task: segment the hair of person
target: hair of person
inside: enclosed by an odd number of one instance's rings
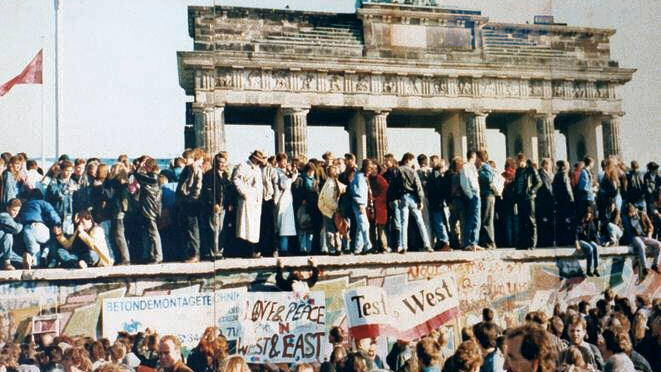
[[[411,161],[415,159],[415,157],[412,153],[408,152],[402,156],[401,163],[404,164],[409,163],[407,162]]]
[[[22,204],[21,200],[17,198],[12,198],[14,199],[9,200],[7,204],[7,208],[19,208],[23,205]]]
[[[586,364],[582,354],[581,349],[577,346],[573,345],[568,348],[565,361],[567,364],[572,365],[576,367],[585,368]]]
[[[589,302],[583,300],[579,302],[578,306],[579,312],[583,313],[587,313],[587,310],[588,312],[590,306]]]
[[[110,172],[108,176],[108,179],[112,180],[116,180],[120,182],[128,182],[128,171],[124,163],[119,162],[114,164],[113,164],[110,170]]]
[[[530,313],[529,312],[530,318],[530,322],[532,322],[544,327],[548,324],[548,319],[547,314],[541,311],[535,311]]]
[[[564,322],[560,316],[554,315],[551,319],[549,325],[551,329],[552,333],[558,336],[562,334],[565,327],[564,326]]]
[[[369,372],[368,361],[361,354],[357,353],[352,353],[348,355],[346,363],[344,372]]]
[[[619,311],[615,311],[617,312],[612,313],[609,323],[611,323],[611,324],[615,321],[617,321],[622,328],[623,328],[625,332],[629,332],[631,327],[631,323],[629,317],[623,313]]]
[[[460,167],[464,165],[464,159],[461,158],[461,156],[455,156],[450,163],[450,169],[454,172],[458,172]]]
[[[294,372],[313,372],[315,371],[313,366],[311,364],[307,363],[298,363],[295,367]]]
[[[333,326],[329,331],[328,339],[329,337],[329,342],[334,343],[340,343],[344,342],[345,338],[345,334],[343,329],[341,327],[337,326]]]
[[[344,159],[346,160],[350,160],[355,161],[356,159],[355,155],[351,153],[345,153],[344,155]]]
[[[88,364],[91,364],[88,359],[84,348],[76,346],[72,346],[65,350],[63,354],[63,359],[70,359],[73,365],[79,368],[79,369],[90,370],[84,367]]]
[[[87,161],[85,159],[81,158],[76,158],[74,161],[75,166],[83,165],[87,163]]]
[[[628,355],[631,353],[632,347],[630,339],[628,333],[621,327],[609,327],[604,330],[602,334],[606,348],[613,353],[618,353],[622,352]]]
[[[473,331],[476,339],[484,349],[488,349],[496,347],[496,340],[498,336],[498,330],[496,325],[493,322],[487,321],[477,323],[473,327]]]
[[[483,308],[482,311],[482,320],[488,322],[493,321],[494,317],[494,311],[490,308]]]
[[[476,156],[477,155],[476,151],[470,150],[469,150],[466,155],[466,160],[470,160]]]
[[[132,371],[128,366],[121,364],[109,363],[105,363],[93,371],[96,372],[132,372]]]
[[[95,180],[102,181],[108,178],[109,174],[109,169],[108,165],[101,163],[103,164],[99,164],[96,171]]]
[[[580,315],[572,315],[574,316],[570,316],[567,320],[567,326],[568,328],[572,327],[574,328],[580,326],[582,326],[585,331],[586,327],[586,322],[584,318]]]
[[[488,152],[485,150],[480,150],[478,151],[477,152],[477,156],[480,161],[484,162],[488,162],[489,160]]]
[[[117,362],[121,362],[124,358],[126,356],[127,350],[126,346],[124,343],[120,342],[115,342],[112,346],[110,350],[110,354],[112,358],[113,361]]]
[[[538,325],[532,324],[527,324],[508,331],[506,335],[507,339],[512,339],[518,337],[522,337],[520,348],[520,352],[523,357],[529,361],[538,361],[539,365],[538,370],[533,372],[548,372],[555,371],[555,364],[557,356],[552,345],[548,332]]]
[[[370,168],[372,165],[372,160],[368,159],[363,159],[361,167],[361,173],[367,174],[369,172]]]
[[[482,353],[479,347],[475,341],[469,340],[461,343],[457,349],[455,353],[456,368],[458,372],[472,372],[477,368],[482,365],[483,361]]]
[[[302,173],[306,173],[312,171],[310,172],[314,172],[316,171],[316,167],[313,162],[308,162],[303,166],[302,171]]]
[[[389,160],[394,160],[395,158],[393,154],[391,153],[389,153],[384,155],[384,159]]]
[[[173,335],[164,335],[166,336],[162,336],[160,340],[160,344],[163,344],[169,341],[172,342],[177,352],[181,351],[181,343],[178,337],[177,337]]]
[[[461,337],[462,341],[473,340],[475,337],[472,327],[470,327],[466,326],[461,329]]]
[[[144,167],[147,172],[152,173],[158,173],[160,169],[155,159],[151,157],[146,157],[144,164]]]
[[[593,158],[589,156],[585,156],[583,160],[584,166],[587,167],[592,165],[594,161],[593,162]]]
[[[516,159],[517,165],[521,163],[526,161],[526,158],[524,154],[523,153],[519,153],[516,155]]]
[[[417,343],[416,348],[416,354],[423,367],[428,367],[434,365],[440,365],[441,361],[441,345],[433,338],[428,336],[423,338]]]
[[[417,158],[418,164],[421,166],[426,163],[427,163],[428,159],[427,155],[423,154],[419,154]]]
[[[651,305],[651,302],[649,294],[640,293],[642,294],[636,294],[636,301],[640,303],[641,305],[646,307]]]
[[[222,372],[250,372],[250,369],[243,356],[238,355],[234,355],[224,360],[219,371]]]
[[[182,152],[181,157],[185,159],[192,158],[193,156],[193,149],[187,148]]]
[[[93,362],[95,362],[98,360],[105,360],[106,358],[106,351],[102,343],[98,341],[95,341],[90,345],[89,350],[90,357]]]
[[[608,301],[614,300],[615,298],[615,293],[613,289],[612,288],[608,288],[603,292],[604,298]]]

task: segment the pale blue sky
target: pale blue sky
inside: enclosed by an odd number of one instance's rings
[[[213,0],[64,0],[64,47],[63,120],[61,124],[61,151],[76,156],[113,157],[120,153],[136,156],[145,153],[158,157],[170,157],[181,152],[183,145],[183,130],[186,96],[178,84],[176,51],[192,50],[192,40],[187,34],[187,5],[214,5]],[[660,136],[658,126],[661,115],[659,70],[661,29],[660,0],[498,0],[449,0],[441,3],[483,10],[484,15],[495,21],[525,23],[537,15],[553,14],[557,21],[579,26],[613,28],[618,31],[611,39],[612,59],[620,61],[620,66],[638,68],[633,81],[619,90],[625,113],[621,130],[625,158],[646,161],[661,158]],[[40,156],[42,134],[46,137],[50,157],[54,150],[54,17],[53,0],[0,0],[0,85],[14,76],[27,64],[40,48],[44,48],[43,114],[46,131],[41,130],[42,106],[42,88],[35,85],[19,85],[0,100],[0,151],[26,151],[35,158]],[[352,12],[356,0],[217,0],[215,4],[277,8],[342,12]],[[227,129],[228,148],[234,162],[241,159],[253,148],[262,148],[269,152],[273,151],[273,134],[264,127],[231,127]],[[431,130],[394,130],[390,129],[390,150],[397,154],[413,149],[417,152],[439,152],[439,136]],[[310,133],[310,156],[317,156],[327,149],[340,153],[348,150],[348,135],[340,128],[311,128]],[[498,160],[503,156],[504,139],[490,134],[488,140]],[[247,130],[251,132],[251,141],[239,141]]]

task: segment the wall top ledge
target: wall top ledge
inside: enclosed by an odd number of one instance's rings
[[[265,258],[253,259],[233,258],[207,262],[188,264],[175,262],[152,265],[140,265],[105,267],[81,269],[47,269],[0,271],[0,283],[27,281],[37,282],[42,281],[102,281],[106,279],[154,277],[206,276],[218,272],[231,272],[275,269],[276,258]],[[533,250],[500,249],[476,252],[457,251],[447,252],[409,252],[403,255],[394,253],[357,256],[350,255],[338,256],[312,256],[320,268],[361,267],[379,265],[387,265],[404,266],[417,264],[470,262],[476,260],[533,261],[549,261],[558,259],[583,258],[583,253],[575,248],[563,247],[565,248],[541,248]],[[626,256],[634,254],[633,249],[627,246],[600,248],[600,256]],[[308,256],[281,258],[285,267],[307,267]]]

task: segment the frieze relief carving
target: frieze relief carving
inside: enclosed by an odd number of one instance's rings
[[[404,94],[409,95],[421,95],[422,93],[422,80],[418,77],[413,76],[413,77],[410,76],[405,78],[404,83]]]
[[[397,80],[396,76],[389,75],[385,75],[383,80],[382,91],[383,93],[392,94],[396,94],[397,92]]]
[[[458,84],[458,91],[459,95],[464,96],[471,96],[473,95],[473,91],[472,82],[471,78],[460,78]]]
[[[485,79],[480,79],[480,95],[482,96],[491,97],[496,96],[496,82],[494,79],[488,78],[483,78]]]
[[[368,75],[364,74],[359,74],[355,80],[355,89],[354,87],[355,92],[363,93],[365,92],[369,92],[370,90],[370,79]]]
[[[543,81],[541,80],[531,80],[529,81],[528,90],[528,95],[534,97],[539,97],[543,96]]]
[[[553,81],[552,84],[552,91],[553,97],[563,97],[565,96],[564,89],[564,82],[562,81]]]
[[[448,87],[448,79],[446,78],[438,78],[433,80],[432,87],[432,94],[435,95],[443,96],[448,95],[449,92]]]
[[[285,71],[278,71],[273,74],[273,79],[272,77],[273,82],[272,87],[276,90],[288,90],[289,88],[289,73]]]
[[[233,81],[233,73],[231,69],[218,69],[217,71],[216,82],[216,86],[218,87],[225,88],[232,87],[234,86]]]
[[[249,89],[261,89],[262,87],[262,72],[259,70],[251,70],[246,72],[246,77],[244,83],[244,87],[248,88]]]
[[[344,91],[344,77],[339,74],[335,73],[333,74],[329,74],[328,76],[329,82],[328,86],[330,91],[333,92],[339,92]]]
[[[301,90],[310,91],[318,90],[317,87],[317,81],[315,75],[312,73],[303,73],[299,75],[299,82],[298,86],[299,86]]]
[[[427,75],[399,75],[362,72],[346,75],[342,72],[295,71],[287,70],[261,70],[253,69],[239,70],[228,68],[216,68],[215,88],[228,89],[328,92],[417,96],[505,97],[544,97],[545,81],[540,79],[518,79],[462,77],[454,78],[455,85],[451,86],[452,78]],[[588,81],[548,80],[553,98],[576,99],[612,99],[611,87],[606,81]],[[196,85],[201,89],[213,88],[211,85],[205,88],[205,82],[214,83],[214,73],[196,72]]]

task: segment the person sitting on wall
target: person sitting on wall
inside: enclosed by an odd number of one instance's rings
[[[19,262],[21,261],[20,257],[12,250],[14,235],[21,233],[23,229],[23,225],[17,222],[16,219],[22,205],[19,199],[13,198],[7,203],[5,212],[0,213],[0,258],[1,270],[15,270],[11,263],[12,261]]]
[[[281,291],[289,291],[306,292],[305,287],[306,285],[308,290],[315,285],[319,277],[319,270],[316,264],[312,258],[308,258],[308,263],[310,267],[310,273],[304,273],[299,270],[288,269],[288,274],[286,278],[284,276],[284,267],[282,261],[279,259],[277,260],[276,285]]]
[[[63,267],[72,268],[85,268],[89,266],[112,266],[113,260],[109,257],[109,253],[103,229],[99,226],[95,224],[89,211],[83,210],[75,216],[74,221],[76,225],[76,229],[73,235],[68,238],[64,236],[60,227],[54,229],[55,236],[61,247],[59,247],[56,254],[59,261]]]

